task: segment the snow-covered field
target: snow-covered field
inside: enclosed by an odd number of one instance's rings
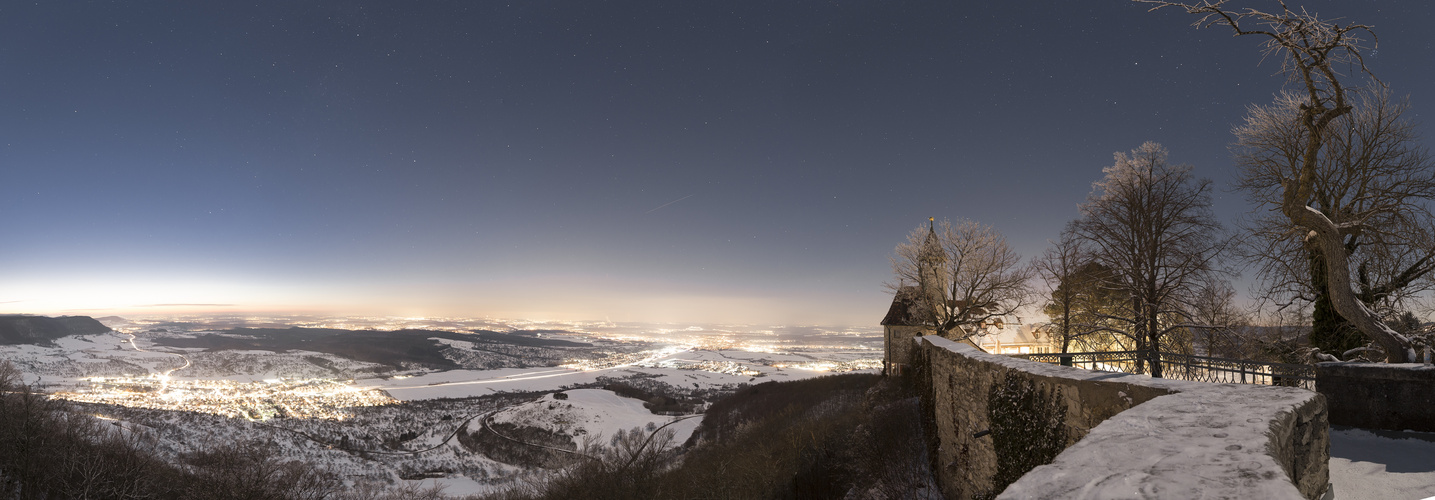
[[[1372,431],[1362,429],[1337,427],[1331,429],[1330,459],[1329,463],[1334,499],[1423,499],[1435,497],[1435,433]]]
[[[62,337],[55,341],[53,346],[19,345],[0,346],[0,359],[9,360],[21,371],[25,383],[45,385],[75,383],[82,377],[156,373],[179,367],[184,364],[182,359],[171,354],[137,351],[130,346],[127,335],[111,333],[100,335]]]
[[[677,444],[685,442],[700,423],[700,419],[689,416],[669,416],[655,415],[646,409],[640,401],[619,396],[611,391],[596,389],[578,389],[564,392],[566,399],[557,399],[553,393],[531,402],[512,406],[494,414],[492,421],[540,428],[573,436],[575,445],[581,445],[584,439],[591,439],[601,444],[619,431],[636,427],[650,429],[666,425],[675,431],[673,442]]]
[[[138,377],[169,372],[173,378],[200,380],[226,380],[238,382],[251,382],[280,378],[352,378],[353,374],[362,370],[382,366],[318,352],[293,350],[282,353],[258,350],[229,350],[209,352],[196,348],[156,347],[146,336],[132,339],[130,334],[112,332],[107,334],[63,337],[54,341],[55,346],[15,345],[0,346],[0,358],[12,362],[23,374],[24,382],[52,387],[82,384],[84,378],[125,376]],[[327,361],[328,367],[316,365],[315,360]]]
[[[659,356],[653,356],[640,363],[590,369],[555,367],[515,368],[491,370],[452,370],[400,377],[364,379],[355,382],[357,387],[383,389],[396,399],[409,401],[426,399],[471,397],[503,392],[551,391],[566,387],[595,383],[599,377],[626,378],[641,375],[673,386],[707,388],[777,381],[798,380],[832,373],[836,370],[859,361],[863,372],[875,372],[873,353],[864,351],[817,351],[795,354],[780,354],[734,350],[711,351],[705,350],[678,350]]]

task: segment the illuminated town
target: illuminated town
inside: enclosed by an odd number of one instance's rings
[[[379,390],[364,390],[332,379],[312,379],[300,380],[272,379],[259,382],[237,382],[226,380],[171,380],[163,376],[141,377],[94,377],[86,379],[91,385],[88,389],[53,393],[50,398],[89,403],[99,403],[146,409],[198,412],[254,420],[266,420],[272,418],[309,418],[342,420],[351,416],[344,408],[391,405],[399,402]]]
[[[146,366],[148,374],[130,371],[69,374],[69,382],[52,385],[51,399],[155,410],[193,412],[246,420],[295,419],[350,420],[355,408],[394,405],[403,403],[384,390],[395,388],[391,384],[355,383],[355,373],[334,371],[336,376],[328,377],[311,373],[317,368],[307,360],[320,353],[268,353],[266,373],[238,367],[239,373],[226,371],[255,361],[248,358],[154,347],[154,343],[167,336],[190,336],[223,325],[289,324],[311,328],[363,328],[382,331],[424,328],[519,330],[495,321],[440,318],[311,318],[236,317],[209,321],[209,327],[182,328],[139,321],[116,328],[114,341],[98,337],[82,351],[103,360],[116,357]],[[634,330],[603,323],[558,325],[533,323],[522,327],[546,330],[532,337],[567,339],[594,345],[584,355],[558,358],[557,367],[580,372],[619,370],[676,370],[744,377],[723,383],[769,378],[785,370],[833,373],[881,368],[877,349],[855,342],[836,352],[808,342],[778,339],[771,330],[745,331],[728,327],[653,329]],[[373,376],[396,380],[422,374],[427,370],[405,369],[368,372]],[[823,335],[850,336],[849,332],[820,332],[805,340],[824,341]],[[484,354],[465,343],[449,343],[447,348]],[[461,379],[422,386],[466,384]],[[79,363],[75,367],[100,366],[94,363]],[[367,366],[346,362],[351,369]],[[334,360],[323,366],[338,367]],[[30,366],[49,366],[34,361]],[[569,329],[555,331],[556,325]]]
[[[849,361],[820,361],[793,363],[784,363],[772,365],[778,369],[794,369],[832,372],[836,373],[860,370],[867,370],[880,369],[882,364],[880,359],[860,359]]]
[[[748,353],[783,353],[775,347],[762,345],[744,345],[738,342],[728,341],[719,345],[685,346],[671,346],[660,349],[636,352],[611,352],[595,358],[565,360],[561,367],[584,371],[588,371],[628,366],[700,371],[752,377],[765,377],[766,373],[751,365],[762,364],[779,370],[790,369],[837,373],[858,370],[881,369],[881,360],[877,358],[865,358],[849,360],[824,360],[759,363],[756,359],[745,363],[730,360],[690,359],[676,356],[685,353],[710,353],[725,357],[717,348]]]

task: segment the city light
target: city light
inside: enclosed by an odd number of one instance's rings
[[[380,390],[355,388],[344,382],[330,379],[268,379],[262,382],[238,382],[226,380],[186,380],[152,375],[143,377],[94,377],[87,379],[91,387],[78,390],[52,393],[51,398],[78,402],[109,404],[128,407],[177,411],[189,411],[256,420],[265,420],[278,417],[298,418],[343,419],[349,416],[345,408],[388,405],[400,403]]]
[[[277,418],[307,418],[341,420],[353,417],[350,408],[401,404],[381,390],[369,387],[355,387],[352,379],[280,377],[278,373],[256,374],[262,381],[239,381],[192,375],[194,363],[200,363],[200,373],[213,373],[212,360],[198,356],[194,361],[183,351],[150,351],[150,342],[136,337],[147,325],[133,323],[120,330],[117,349],[145,353],[155,366],[147,367],[149,374],[106,375],[73,379],[70,387],[60,387],[49,397],[71,401],[160,410],[187,411],[254,420]],[[833,373],[880,368],[880,359],[867,357],[873,350],[864,346],[850,347],[843,360],[823,359],[803,353],[824,351],[821,345],[784,344],[772,330],[755,337],[738,332],[688,327],[659,329],[642,333],[623,331],[573,331],[555,336],[593,344],[583,356],[566,359],[559,366],[570,370],[591,371],[631,368],[649,368],[706,372],[748,379],[773,375],[773,369]],[[462,323],[458,318],[403,318],[320,318],[282,323],[325,328],[369,328],[387,330]],[[279,323],[280,318],[254,316],[226,319],[239,324]],[[389,378],[401,380],[423,373],[390,373]],[[740,352],[774,355],[779,361],[744,354]]]

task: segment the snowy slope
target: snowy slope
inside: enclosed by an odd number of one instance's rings
[[[375,379],[358,380],[355,384],[360,387],[383,389],[396,399],[410,401],[444,398],[456,398],[480,396],[501,392],[520,392],[554,390],[563,386],[595,383],[598,376],[621,376],[632,375],[620,369],[610,369],[586,371],[563,368],[507,368],[492,370],[453,370],[431,373],[407,378]]]
[[[682,418],[651,414],[639,400],[621,397],[610,391],[597,389],[566,390],[567,399],[556,399],[552,393],[532,402],[513,406],[497,413],[493,417],[494,422],[536,427],[567,434],[574,437],[575,445],[581,445],[584,438],[595,439],[598,444],[604,444],[619,431],[637,427],[660,426]],[[674,444],[680,444],[688,438],[700,422],[700,418],[686,418],[668,427],[675,430]]]

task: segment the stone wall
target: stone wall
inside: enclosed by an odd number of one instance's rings
[[[1435,432],[1435,366],[1421,364],[1343,363],[1320,363],[1317,367],[1316,388],[1328,401],[1331,424],[1378,429]]]
[[[932,328],[917,326],[895,325],[885,325],[884,330],[884,373],[888,375],[902,375],[910,362],[913,352],[918,348],[914,338],[932,333]]]
[[[914,376],[921,377],[929,421],[934,428],[932,463],[942,490],[949,498],[1094,498],[1122,498],[1152,495],[1163,498],[1317,498],[1328,485],[1328,439],[1324,400],[1319,394],[1296,388],[1186,382],[1070,368],[987,354],[967,345],[932,336],[920,338]]]

